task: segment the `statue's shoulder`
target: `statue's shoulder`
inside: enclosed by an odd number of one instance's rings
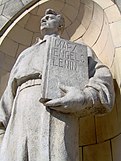
[[[93,57],[94,59],[95,55],[95,54],[91,47],[90,47],[85,43],[81,41],[81,42],[76,41],[78,42],[76,43],[80,43],[79,44],[87,47],[88,58],[89,57]]]
[[[42,41],[38,36],[35,41],[32,45],[28,47],[24,50],[23,50],[19,56],[20,57],[24,55],[26,55],[26,54],[31,52],[32,49],[33,51],[33,47],[34,49],[36,45],[42,42]]]
[[[95,52],[94,51],[91,47],[86,44],[84,42],[79,42],[79,44],[83,45],[87,47],[87,54],[89,58],[91,58],[91,60],[97,61],[96,62],[100,62],[100,60],[98,58]],[[78,42],[77,42],[78,43]],[[90,59],[89,60],[90,60]]]

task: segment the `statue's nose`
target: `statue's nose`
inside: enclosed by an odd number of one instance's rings
[[[47,15],[41,19],[41,22],[47,22],[45,21],[49,20],[49,16]]]
[[[46,22],[46,20],[47,19],[43,18],[42,17],[41,22]]]

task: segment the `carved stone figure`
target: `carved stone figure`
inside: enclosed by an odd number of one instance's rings
[[[44,16],[41,20],[41,30],[44,37],[43,40],[38,39],[36,43],[22,52],[18,58],[11,72],[7,87],[1,99],[0,106],[0,122],[4,125],[6,129],[0,151],[0,160],[3,161],[79,161],[78,143],[79,125],[79,117],[83,117],[89,115],[104,114],[107,112],[111,111],[114,101],[114,97],[113,80],[111,74],[109,70],[106,66],[101,63],[92,50],[88,46],[87,49],[88,54],[89,82],[85,86],[83,90],[77,88],[72,86],[68,86],[60,85],[60,90],[62,90],[64,94],[63,97],[51,100],[43,103],[39,101],[41,96],[41,83],[42,73],[44,62],[44,54],[46,47],[46,42],[49,37],[58,37],[62,32],[64,28],[64,20],[62,16],[51,9],[47,9]]]

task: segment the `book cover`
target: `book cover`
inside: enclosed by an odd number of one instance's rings
[[[44,60],[44,65],[42,77],[42,91],[41,102],[42,100],[44,101],[53,99],[58,98],[62,96],[61,89],[60,91],[59,84],[60,84],[68,86],[73,86],[77,88],[83,89],[84,87],[88,82],[88,61],[87,50],[87,46],[69,41],[61,38],[55,37],[51,37],[47,39],[46,44],[46,50]]]

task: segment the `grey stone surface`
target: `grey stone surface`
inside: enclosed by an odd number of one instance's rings
[[[0,18],[0,28],[1,30],[4,26],[8,21],[9,20],[5,17],[1,15]]]
[[[26,5],[32,1],[33,0],[21,0],[24,5]]]
[[[4,3],[11,1],[9,0],[2,0],[2,4],[6,4]]]
[[[0,5],[0,14],[1,16],[4,6],[4,5]]]
[[[6,1],[5,6],[3,11],[3,15],[5,15],[8,19],[9,17],[9,19],[13,17],[13,15],[15,15],[18,11],[22,9],[23,5],[24,6],[20,0],[11,0],[7,2]]]
[[[5,8],[5,9],[4,13],[5,17],[10,18],[6,21],[9,21],[14,15],[15,17],[15,14],[28,4],[30,3],[34,3],[33,2],[32,0],[0,0],[0,5],[3,4]],[[119,10],[121,8],[121,4],[120,0],[116,0],[116,2],[119,7]],[[3,21],[1,26],[5,26],[6,23],[3,24]],[[33,1],[35,2],[38,0]],[[23,6],[20,5],[23,4]],[[9,4],[10,8],[8,6]]]
[[[55,11],[51,10],[47,10],[45,15],[41,21],[41,27],[42,33],[44,37],[43,40],[38,39],[36,43],[22,52],[18,58],[11,72],[7,87],[1,99],[0,104],[0,122],[6,127],[5,136],[4,136],[0,151],[0,160],[3,161],[24,161],[29,159],[30,157],[32,161],[79,161],[79,135],[79,117],[83,117],[89,115],[104,114],[107,112],[111,111],[114,101],[114,97],[113,80],[110,72],[108,68],[100,62],[93,51],[87,46],[88,62],[88,67],[89,81],[85,86],[83,90],[79,88],[73,86],[69,86],[61,85],[59,90],[63,93],[62,97],[45,102],[40,102],[41,94],[42,90],[41,86],[42,80],[43,74],[42,76],[43,67],[45,59],[44,59],[46,48],[48,38],[53,37],[59,37],[59,33],[63,32],[64,24],[63,18],[58,15]],[[68,75],[64,76],[68,78]]]
[[[48,37],[46,49],[47,47],[47,52],[45,53],[46,57],[46,58],[43,71],[43,85],[42,83],[43,89],[43,94],[42,98],[46,100],[48,99],[48,100],[61,97],[61,93],[58,84],[62,84],[68,86],[73,86],[80,89],[83,89],[84,87],[88,82],[88,63],[87,52],[87,48],[86,46],[59,38],[52,37],[49,39]]]
[[[121,13],[121,0],[115,0],[116,3],[119,8],[119,9]]]
[[[4,16],[4,17],[8,18],[5,20],[5,18],[1,18],[0,24],[0,28],[1,30],[3,26],[4,27],[7,21],[8,22],[14,15],[15,17],[15,14],[19,12],[22,8],[32,1],[33,0],[0,0],[0,17]]]

